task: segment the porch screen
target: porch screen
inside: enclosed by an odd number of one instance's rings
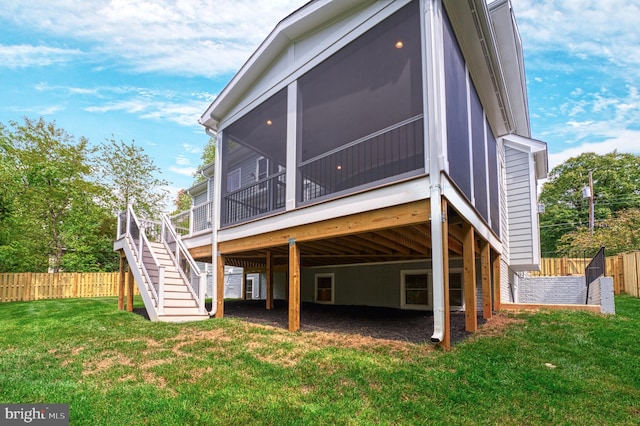
[[[411,172],[424,169],[424,152],[422,106],[422,91],[419,2],[412,2],[334,54],[298,80],[298,137],[302,183],[299,193],[302,202]]]
[[[223,192],[221,196],[223,225],[236,223],[284,209],[285,188],[286,146],[287,112],[287,90],[283,89],[246,114],[228,127],[223,129],[222,184]]]

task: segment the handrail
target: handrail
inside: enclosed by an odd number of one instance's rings
[[[129,205],[126,212],[126,225],[124,230],[124,234],[120,223],[119,223],[118,230],[121,235],[118,235],[118,238],[125,238],[133,244],[130,244],[139,267],[143,274],[143,278],[147,281],[149,289],[158,306],[161,306],[162,302],[156,290],[145,265],[142,258],[144,246],[145,248],[146,246],[160,274],[160,265],[154,253],[150,248],[149,242],[131,205]],[[136,246],[135,239],[131,233],[131,223],[132,219],[138,230],[138,235],[140,248]],[[119,214],[118,217],[119,222],[121,221],[123,215]]]
[[[201,311],[204,309],[204,291],[202,291],[203,277],[199,267],[180,238],[175,231],[167,214],[162,213],[162,225],[161,238],[163,243],[167,248],[170,256],[175,265],[178,272],[185,281],[189,283],[188,289],[194,297]],[[183,269],[180,264],[179,259],[184,259],[188,264],[192,273],[197,272],[199,284],[199,288],[197,294],[193,286],[193,279],[188,279]],[[169,244],[175,242],[175,255]],[[168,242],[168,236],[173,240]]]

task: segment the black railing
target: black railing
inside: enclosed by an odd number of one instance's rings
[[[250,186],[242,188],[226,195],[223,199],[223,223],[226,225],[237,223],[285,208],[286,185],[285,180],[285,171],[281,172],[261,180]]]
[[[586,300],[585,304],[588,304],[589,296],[589,289],[591,284],[601,276],[606,276],[606,268],[605,247],[601,247],[600,249],[585,269],[585,277],[587,290],[586,293]]]
[[[347,144],[337,149],[302,163],[299,168],[303,181],[300,197],[301,202],[309,201],[350,189],[370,184],[418,170],[422,170],[424,166],[424,154],[423,121],[422,116],[417,116],[403,122]]]

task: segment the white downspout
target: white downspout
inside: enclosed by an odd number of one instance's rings
[[[446,113],[444,103],[444,55],[442,25],[442,4],[440,0],[424,0],[424,24],[425,56],[424,68],[426,73],[424,104],[427,133],[429,160],[431,237],[432,251],[432,278],[434,329],[430,340],[434,343],[439,343],[443,341],[445,332],[444,279],[444,267],[443,262],[444,256],[443,239],[442,184],[441,172],[444,168],[444,152],[443,145],[446,138]]]
[[[205,127],[206,134],[215,139],[215,160],[214,183],[215,187],[213,192],[214,196],[213,209],[213,217],[211,241],[212,247],[212,263],[213,267],[212,280],[212,308],[208,315],[212,317],[217,313],[217,260],[217,231],[219,228],[219,220],[220,202],[216,203],[215,200],[220,195],[221,181],[221,164],[222,160],[220,147],[221,141],[217,133],[210,128]]]

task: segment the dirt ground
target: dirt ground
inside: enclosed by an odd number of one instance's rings
[[[319,331],[355,334],[376,338],[416,343],[422,343],[429,342],[433,329],[433,313],[428,311],[416,311],[377,307],[355,306],[322,305],[303,302],[301,308],[301,331]],[[288,325],[288,311],[286,302],[282,300],[276,300],[274,309],[266,310],[264,300],[239,301],[225,301],[224,316],[230,317],[286,329]],[[451,312],[451,343],[459,342],[469,335],[465,330],[465,317],[464,312]],[[484,320],[479,316],[478,325],[483,324]]]

